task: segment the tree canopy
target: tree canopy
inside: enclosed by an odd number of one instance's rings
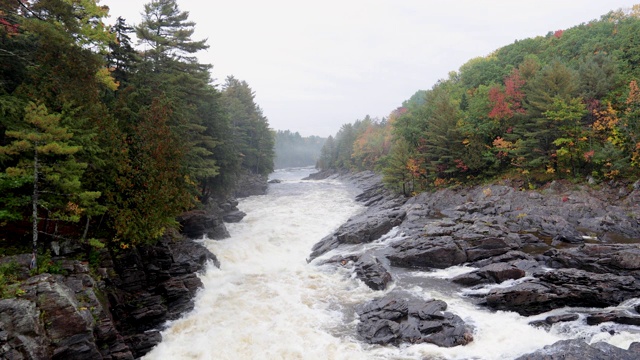
[[[337,134],[326,143],[318,166],[322,168],[377,169],[382,170],[386,184],[408,195],[432,188],[505,177],[519,178],[528,186],[535,186],[554,179],[565,178],[580,181],[590,178],[598,180],[616,180],[633,179],[640,175],[640,131],[637,111],[640,49],[636,35],[640,27],[639,8],[638,4],[631,9],[613,11],[594,21],[533,38],[521,40],[498,49],[488,56],[472,59],[427,90],[419,90],[390,115],[383,128],[382,123],[359,120],[343,126]]]
[[[33,243],[62,240],[76,242],[97,238],[115,248],[124,248],[154,241],[169,229],[177,227],[176,216],[186,210],[203,206],[210,198],[230,192],[242,167],[263,175],[273,170],[273,134],[247,83],[231,78],[221,89],[212,81],[210,64],[199,63],[196,53],[209,47],[204,39],[193,39],[195,24],[174,0],[153,0],[144,6],[141,20],[135,28],[119,17],[112,27],[104,24],[109,9],[95,1],[37,0],[28,2],[0,1],[0,228],[20,239],[25,232],[33,235]],[[130,40],[134,32],[138,41],[138,47]]]

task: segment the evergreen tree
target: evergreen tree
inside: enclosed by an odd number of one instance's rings
[[[241,166],[245,169],[257,174],[265,175],[273,171],[274,147],[274,135],[269,128],[268,120],[263,114],[261,109],[254,101],[255,95],[247,83],[229,75],[223,87],[222,100],[230,120],[235,150],[242,158]]]
[[[15,156],[19,159],[16,165],[5,169],[7,177],[14,177],[19,182],[29,179],[33,186],[31,203],[32,207],[33,255],[32,268],[34,265],[37,252],[40,216],[40,209],[46,210],[50,219],[77,222],[89,206],[94,208],[93,213],[99,213],[101,208],[93,203],[100,196],[99,192],[84,191],[80,180],[87,164],[76,160],[73,156],[81,150],[80,146],[72,145],[73,134],[64,127],[61,121],[63,115],[50,113],[44,105],[37,105],[32,103],[26,108],[24,122],[28,126],[22,130],[7,131],[6,136],[16,139],[8,145],[0,147],[0,154]]]

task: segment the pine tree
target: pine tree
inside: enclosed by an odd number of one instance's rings
[[[31,203],[32,211],[31,215],[33,236],[33,255],[32,268],[35,264],[39,233],[40,209],[46,210],[51,219],[77,222],[88,207],[99,208],[92,203],[100,196],[99,192],[84,191],[80,180],[83,172],[88,164],[77,161],[74,155],[83,149],[72,142],[73,134],[61,124],[62,114],[50,113],[44,105],[38,105],[31,103],[26,107],[24,122],[28,127],[20,130],[7,131],[6,136],[16,139],[6,146],[0,146],[0,154],[14,156],[19,159],[16,165],[5,169],[6,176],[15,178],[19,181],[29,178],[33,186]]]

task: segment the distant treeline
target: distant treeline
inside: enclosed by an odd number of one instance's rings
[[[229,76],[220,89],[212,82],[211,65],[199,63],[194,54],[209,47],[204,40],[192,40],[195,24],[188,20],[188,13],[180,10],[175,0],[154,0],[143,6],[141,21],[133,28],[120,17],[112,28],[103,25],[109,9],[94,0],[74,1],[0,1],[0,235],[0,242],[25,234],[33,235],[34,248],[40,235],[49,240],[74,241],[118,248],[153,241],[170,229],[177,227],[176,216],[185,210],[201,207],[213,197],[230,191],[240,173],[269,174],[273,169],[273,134],[247,83]],[[134,32],[140,48],[135,48],[130,37]]]
[[[319,168],[377,169],[382,171],[387,185],[408,194],[432,188],[505,177],[519,178],[529,187],[555,179],[565,178],[581,181],[589,177],[601,180],[636,179],[640,174],[640,48],[640,4],[629,9],[613,11],[595,20],[568,29],[551,32],[544,36],[522,40],[501,48],[487,56],[472,59],[428,90],[420,90],[383,120],[364,119],[343,126],[337,134],[326,141],[319,164]]]
[[[316,136],[303,137],[297,132],[293,133],[288,130],[284,131],[279,130],[276,134],[275,139],[275,156],[274,165],[276,169],[296,167],[314,166],[319,158],[321,149],[327,139]]]

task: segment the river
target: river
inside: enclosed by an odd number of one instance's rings
[[[201,278],[205,288],[197,294],[194,310],[177,320],[169,323],[162,333],[164,339],[144,359],[438,359],[511,359],[562,339],[582,338],[590,342],[603,340],[624,348],[640,337],[638,333],[621,325],[611,329],[594,326],[556,324],[550,332],[527,325],[530,321],[545,318],[549,313],[527,318],[511,312],[492,312],[472,304],[459,288],[446,280],[472,268],[456,267],[433,272],[420,272],[395,269],[393,276],[398,280],[392,289],[408,291],[425,298],[437,298],[447,302],[450,310],[474,327],[474,341],[468,345],[445,349],[429,344],[408,345],[399,347],[368,345],[358,340],[356,333],[357,318],[355,307],[385,293],[370,289],[354,277],[348,269],[316,265],[323,259],[339,253],[357,250],[353,248],[335,250],[309,264],[306,260],[313,245],[363,208],[353,200],[356,190],[336,180],[302,181],[313,169],[278,170],[270,176],[283,182],[271,185],[267,195],[242,199],[238,207],[248,215],[239,223],[227,224],[231,237],[221,241],[204,239],[205,245],[220,259],[220,270],[210,265]],[[393,231],[367,247],[383,247],[386,242],[397,240],[403,235]]]

